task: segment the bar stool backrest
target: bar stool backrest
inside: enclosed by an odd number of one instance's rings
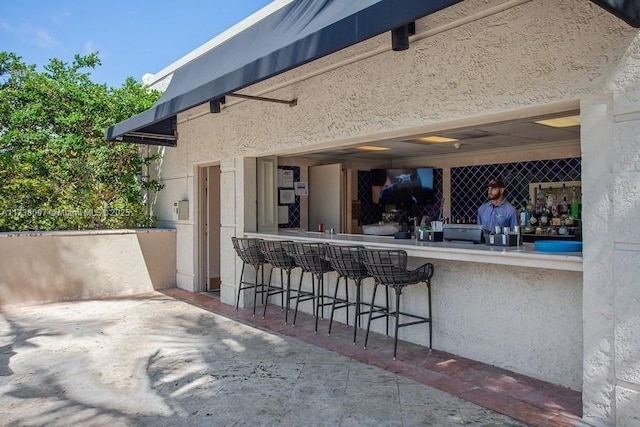
[[[259,239],[255,238],[242,238],[232,237],[232,242],[235,250],[239,258],[245,263],[256,266],[265,263],[265,258],[259,247]]]
[[[331,266],[326,257],[326,249],[327,245],[323,243],[295,242],[290,246],[291,254],[297,265],[307,272],[316,273],[323,273],[331,271]]]
[[[415,270],[411,271],[407,269],[407,253],[403,250],[386,250],[364,249],[361,252],[363,263],[369,273],[380,283],[387,285],[397,285],[404,286],[430,280],[433,273],[433,268],[432,264],[426,264]]]
[[[361,246],[331,245],[326,246],[326,257],[333,268],[340,276],[355,279],[360,279],[369,277],[368,272],[361,259],[360,250],[365,248]]]
[[[295,260],[290,256],[290,246],[294,243],[291,241],[273,241],[260,239],[258,242],[259,247],[264,256],[265,260],[275,268],[290,269],[296,266]]]

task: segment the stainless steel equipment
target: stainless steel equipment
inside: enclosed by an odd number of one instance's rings
[[[461,243],[483,243],[483,230],[481,225],[473,224],[445,224],[443,231],[443,238],[449,241]]]

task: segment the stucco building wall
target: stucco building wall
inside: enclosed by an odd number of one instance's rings
[[[175,261],[176,253],[176,230],[147,229],[143,230],[120,230],[0,233],[0,305],[59,301],[131,294],[175,287],[176,275]]]
[[[640,335],[640,292],[636,279],[640,262],[640,225],[634,217],[640,202],[639,136],[640,132],[640,39],[637,31],[590,2],[581,0],[497,1],[468,0],[417,22],[417,34],[408,51],[391,52],[388,33],[247,88],[244,92],[284,99],[299,98],[296,108],[257,102],[230,100],[221,114],[209,114],[206,104],[179,115],[179,141],[176,149],[166,149],[161,175],[169,189],[158,199],[159,215],[167,224],[176,224],[165,208],[186,193],[195,215],[198,208],[196,166],[213,163],[221,165],[222,226],[221,230],[222,301],[233,302],[239,268],[234,265],[230,237],[254,226],[246,192],[252,186],[242,178],[252,167],[243,157],[254,157],[384,139],[405,138],[424,132],[522,116],[580,108],[584,231],[584,267],[582,297],[584,418],[590,422],[605,425],[630,425],[640,417],[640,364],[638,354]],[[178,286],[195,291],[198,250],[194,216],[178,228]]]

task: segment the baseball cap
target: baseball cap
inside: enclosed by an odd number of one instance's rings
[[[503,188],[505,187],[504,182],[499,178],[489,180],[488,187],[497,188]]]

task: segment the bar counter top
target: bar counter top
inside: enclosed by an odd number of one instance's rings
[[[536,251],[533,243],[524,243],[517,247],[510,247],[490,246],[482,244],[418,241],[414,239],[395,239],[391,236],[381,236],[358,234],[348,234],[321,232],[313,232],[294,229],[288,230],[282,230],[275,232],[244,232],[245,237],[299,241],[322,242],[326,243],[359,245],[374,248],[401,249],[407,251],[408,255],[412,257],[471,262],[571,271],[583,271],[582,252],[572,252],[563,253]]]

